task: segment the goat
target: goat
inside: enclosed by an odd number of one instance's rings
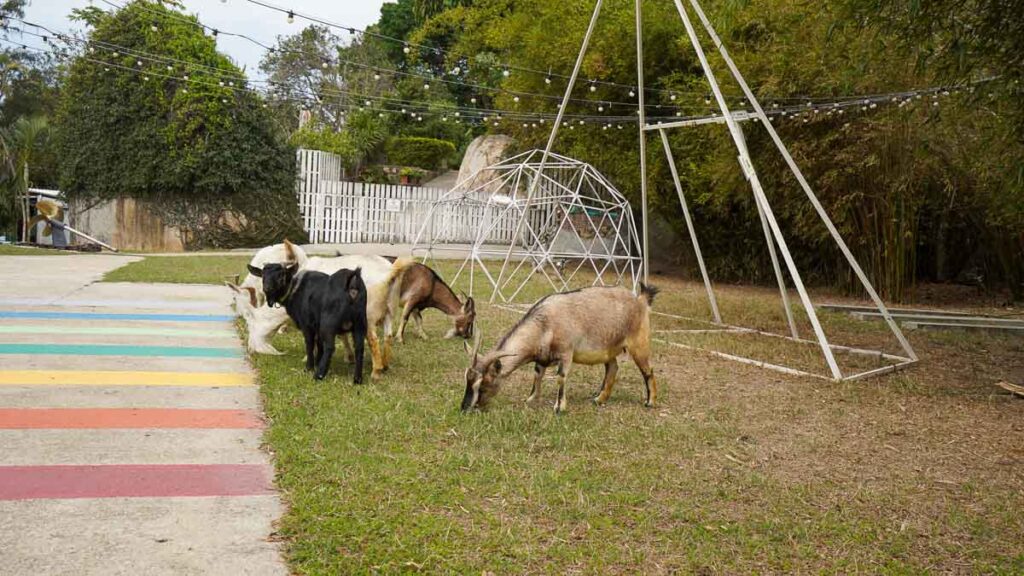
[[[400,343],[404,343],[404,332],[408,321],[411,316],[415,321],[418,334],[423,340],[428,338],[422,327],[421,311],[427,308],[436,308],[453,319],[455,326],[446,333],[445,338],[457,336],[464,338],[472,337],[475,318],[475,303],[472,297],[467,297],[465,303],[461,302],[452,290],[434,270],[422,264],[414,263],[406,268],[402,276],[400,291],[400,303],[403,307],[401,318],[397,332],[397,338]]]
[[[336,336],[351,332],[355,351],[353,382],[359,385],[362,381],[364,344],[367,333],[367,289],[361,277],[361,270],[342,269],[330,275],[310,270],[299,271],[297,263],[285,264],[270,263],[261,268],[249,265],[249,273],[262,278],[263,291],[269,306],[281,305],[303,333],[306,351],[306,369],[314,371],[314,378],[321,381],[326,375],[334,352]]]
[[[533,385],[527,402],[532,403],[539,398],[542,379],[548,366],[557,365],[558,392],[554,407],[556,413],[564,412],[566,406],[565,383],[574,362],[586,365],[605,364],[605,375],[601,390],[594,400],[599,405],[604,404],[610,396],[618,368],[617,355],[627,351],[643,375],[646,391],[645,406],[653,407],[657,394],[657,385],[650,363],[650,307],[658,289],[641,284],[639,296],[622,287],[593,287],[575,291],[550,295],[538,301],[498,343],[494,349],[483,356],[479,355],[480,337],[478,333],[471,355],[472,363],[465,373],[466,386],[461,408],[466,411],[478,406],[483,407],[497,392],[502,380],[521,366],[533,362],[535,366]]]
[[[398,295],[399,281],[405,268],[414,263],[407,259],[399,259],[393,263],[379,256],[346,256],[335,258],[307,257],[301,248],[285,240],[283,244],[262,249],[253,259],[283,257],[283,263],[298,263],[298,269],[332,273],[344,268],[352,269],[359,268],[368,293],[367,303],[368,339],[373,359],[373,369],[372,378],[376,379],[389,366],[391,357],[392,323],[398,308]],[[248,347],[254,352],[268,354],[281,354],[270,344],[270,339],[277,330],[288,322],[289,317],[283,309],[265,305],[262,290],[255,288],[262,285],[258,277],[250,273],[239,287],[228,283],[236,292],[235,307],[246,321],[249,334]],[[377,332],[377,327],[383,327],[384,341],[382,347]],[[262,267],[250,261],[250,266]],[[343,339],[347,350],[349,344]]]

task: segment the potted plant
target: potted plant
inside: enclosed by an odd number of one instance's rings
[[[400,183],[404,185],[412,185],[416,186],[420,185],[421,181],[425,174],[425,171],[417,168],[409,167],[404,167],[399,171]]]

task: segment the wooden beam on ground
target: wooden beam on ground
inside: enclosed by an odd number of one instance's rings
[[[951,330],[949,329],[964,330],[993,331],[1001,331],[1024,334],[1024,324],[1019,325],[1009,324],[996,324],[980,322],[952,322],[930,321],[913,320],[901,322],[901,325],[908,330],[917,330],[922,329],[927,330],[932,329]]]

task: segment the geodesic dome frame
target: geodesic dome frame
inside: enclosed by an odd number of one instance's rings
[[[558,292],[581,286],[581,270],[594,271],[594,279],[586,285],[623,285],[633,290],[641,279],[642,261],[638,234],[629,202],[607,179],[590,164],[552,153],[542,162],[543,150],[531,150],[484,168],[462,181],[433,203],[414,243],[413,254],[427,260],[443,252],[461,252],[467,255],[453,281],[468,270],[471,294],[475,288],[476,270],[491,289],[490,299],[513,303],[530,278],[539,273]],[[500,279],[499,271],[511,248],[510,273]],[[532,185],[534,191],[531,201],[526,201]]]

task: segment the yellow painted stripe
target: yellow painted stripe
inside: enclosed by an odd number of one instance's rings
[[[251,376],[245,373],[185,372],[115,371],[67,371],[45,370],[0,370],[0,385],[28,385],[117,386],[185,386],[208,387],[252,386],[253,382]]]

